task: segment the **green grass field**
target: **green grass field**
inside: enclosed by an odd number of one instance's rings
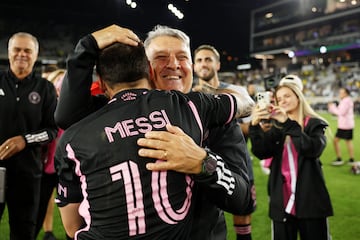
[[[332,137],[328,135],[328,144],[321,158],[327,185],[331,196],[334,210],[334,216],[329,218],[330,230],[333,240],[355,240],[360,239],[360,188],[358,184],[360,183],[360,175],[353,175],[350,171],[350,166],[346,165],[335,167],[329,164],[336,158],[332,144]],[[252,231],[254,240],[270,240],[270,220],[268,216],[268,202],[266,189],[267,179],[267,175],[263,174],[260,168],[258,159],[254,158],[253,163],[254,167],[255,181],[257,196],[257,208],[252,217]],[[356,115],[356,126],[354,136],[355,160],[360,161],[360,116]],[[65,235],[57,209],[56,208],[54,222],[54,233],[59,240],[65,240]],[[5,214],[0,225],[0,240],[9,240],[8,233],[8,228],[7,215]],[[228,240],[236,239],[232,225],[232,215],[226,214],[228,229]],[[336,128],[336,119],[328,114],[322,115],[329,120],[332,133],[335,134]],[[349,157],[346,151],[345,145],[341,141],[343,152],[343,159],[347,160]],[[43,234],[41,231],[38,240],[42,239]]]

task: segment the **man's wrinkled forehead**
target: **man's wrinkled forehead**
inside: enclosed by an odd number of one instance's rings
[[[8,50],[12,50],[16,49],[17,50],[32,51],[37,54],[38,50],[36,43],[30,38],[26,37],[15,37],[9,41],[9,43]]]
[[[188,45],[180,39],[174,37],[168,36],[160,36],[155,38],[154,38],[147,47],[146,52],[149,53],[155,54],[156,53],[162,53],[173,54],[171,53],[180,54],[186,54],[191,60],[191,51]]]
[[[195,60],[200,59],[200,60],[211,59],[214,61],[217,61],[216,55],[211,51],[206,49],[203,49],[201,50],[196,53],[195,54],[194,58]]]

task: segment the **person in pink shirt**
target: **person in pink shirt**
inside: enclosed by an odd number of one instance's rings
[[[338,121],[337,130],[335,137],[333,141],[336,155],[337,159],[332,162],[332,165],[337,166],[343,165],[344,163],[341,156],[341,151],[339,143],[341,139],[345,140],[347,149],[350,157],[349,161],[350,165],[354,163],[354,155],[353,140],[352,142],[353,136],[353,130],[355,126],[354,111],[354,103],[350,95],[350,91],[347,88],[343,87],[339,89],[339,93],[340,101],[338,105],[334,103],[328,103],[328,111],[338,117]]]

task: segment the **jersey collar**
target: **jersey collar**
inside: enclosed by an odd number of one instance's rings
[[[114,101],[119,101],[119,100],[124,102],[129,101],[133,101],[137,99],[140,96],[147,94],[149,90],[147,89],[129,89],[121,91],[114,95],[113,99],[111,99],[109,103],[113,102]]]

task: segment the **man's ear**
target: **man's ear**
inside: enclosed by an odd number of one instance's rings
[[[154,89],[155,89],[154,76],[154,74],[155,76],[154,71],[150,63],[150,61],[148,61],[149,67],[149,80],[150,86]]]
[[[110,95],[109,87],[99,76],[99,87],[106,97],[108,98],[112,97]]]
[[[153,82],[154,76],[154,72],[152,67],[150,63],[150,61],[148,61],[149,69],[149,77],[152,82]]]
[[[216,70],[219,71],[221,67],[221,65],[220,61],[219,61],[216,67]]]
[[[105,83],[99,76],[99,86],[102,92],[106,92],[107,88]]]

